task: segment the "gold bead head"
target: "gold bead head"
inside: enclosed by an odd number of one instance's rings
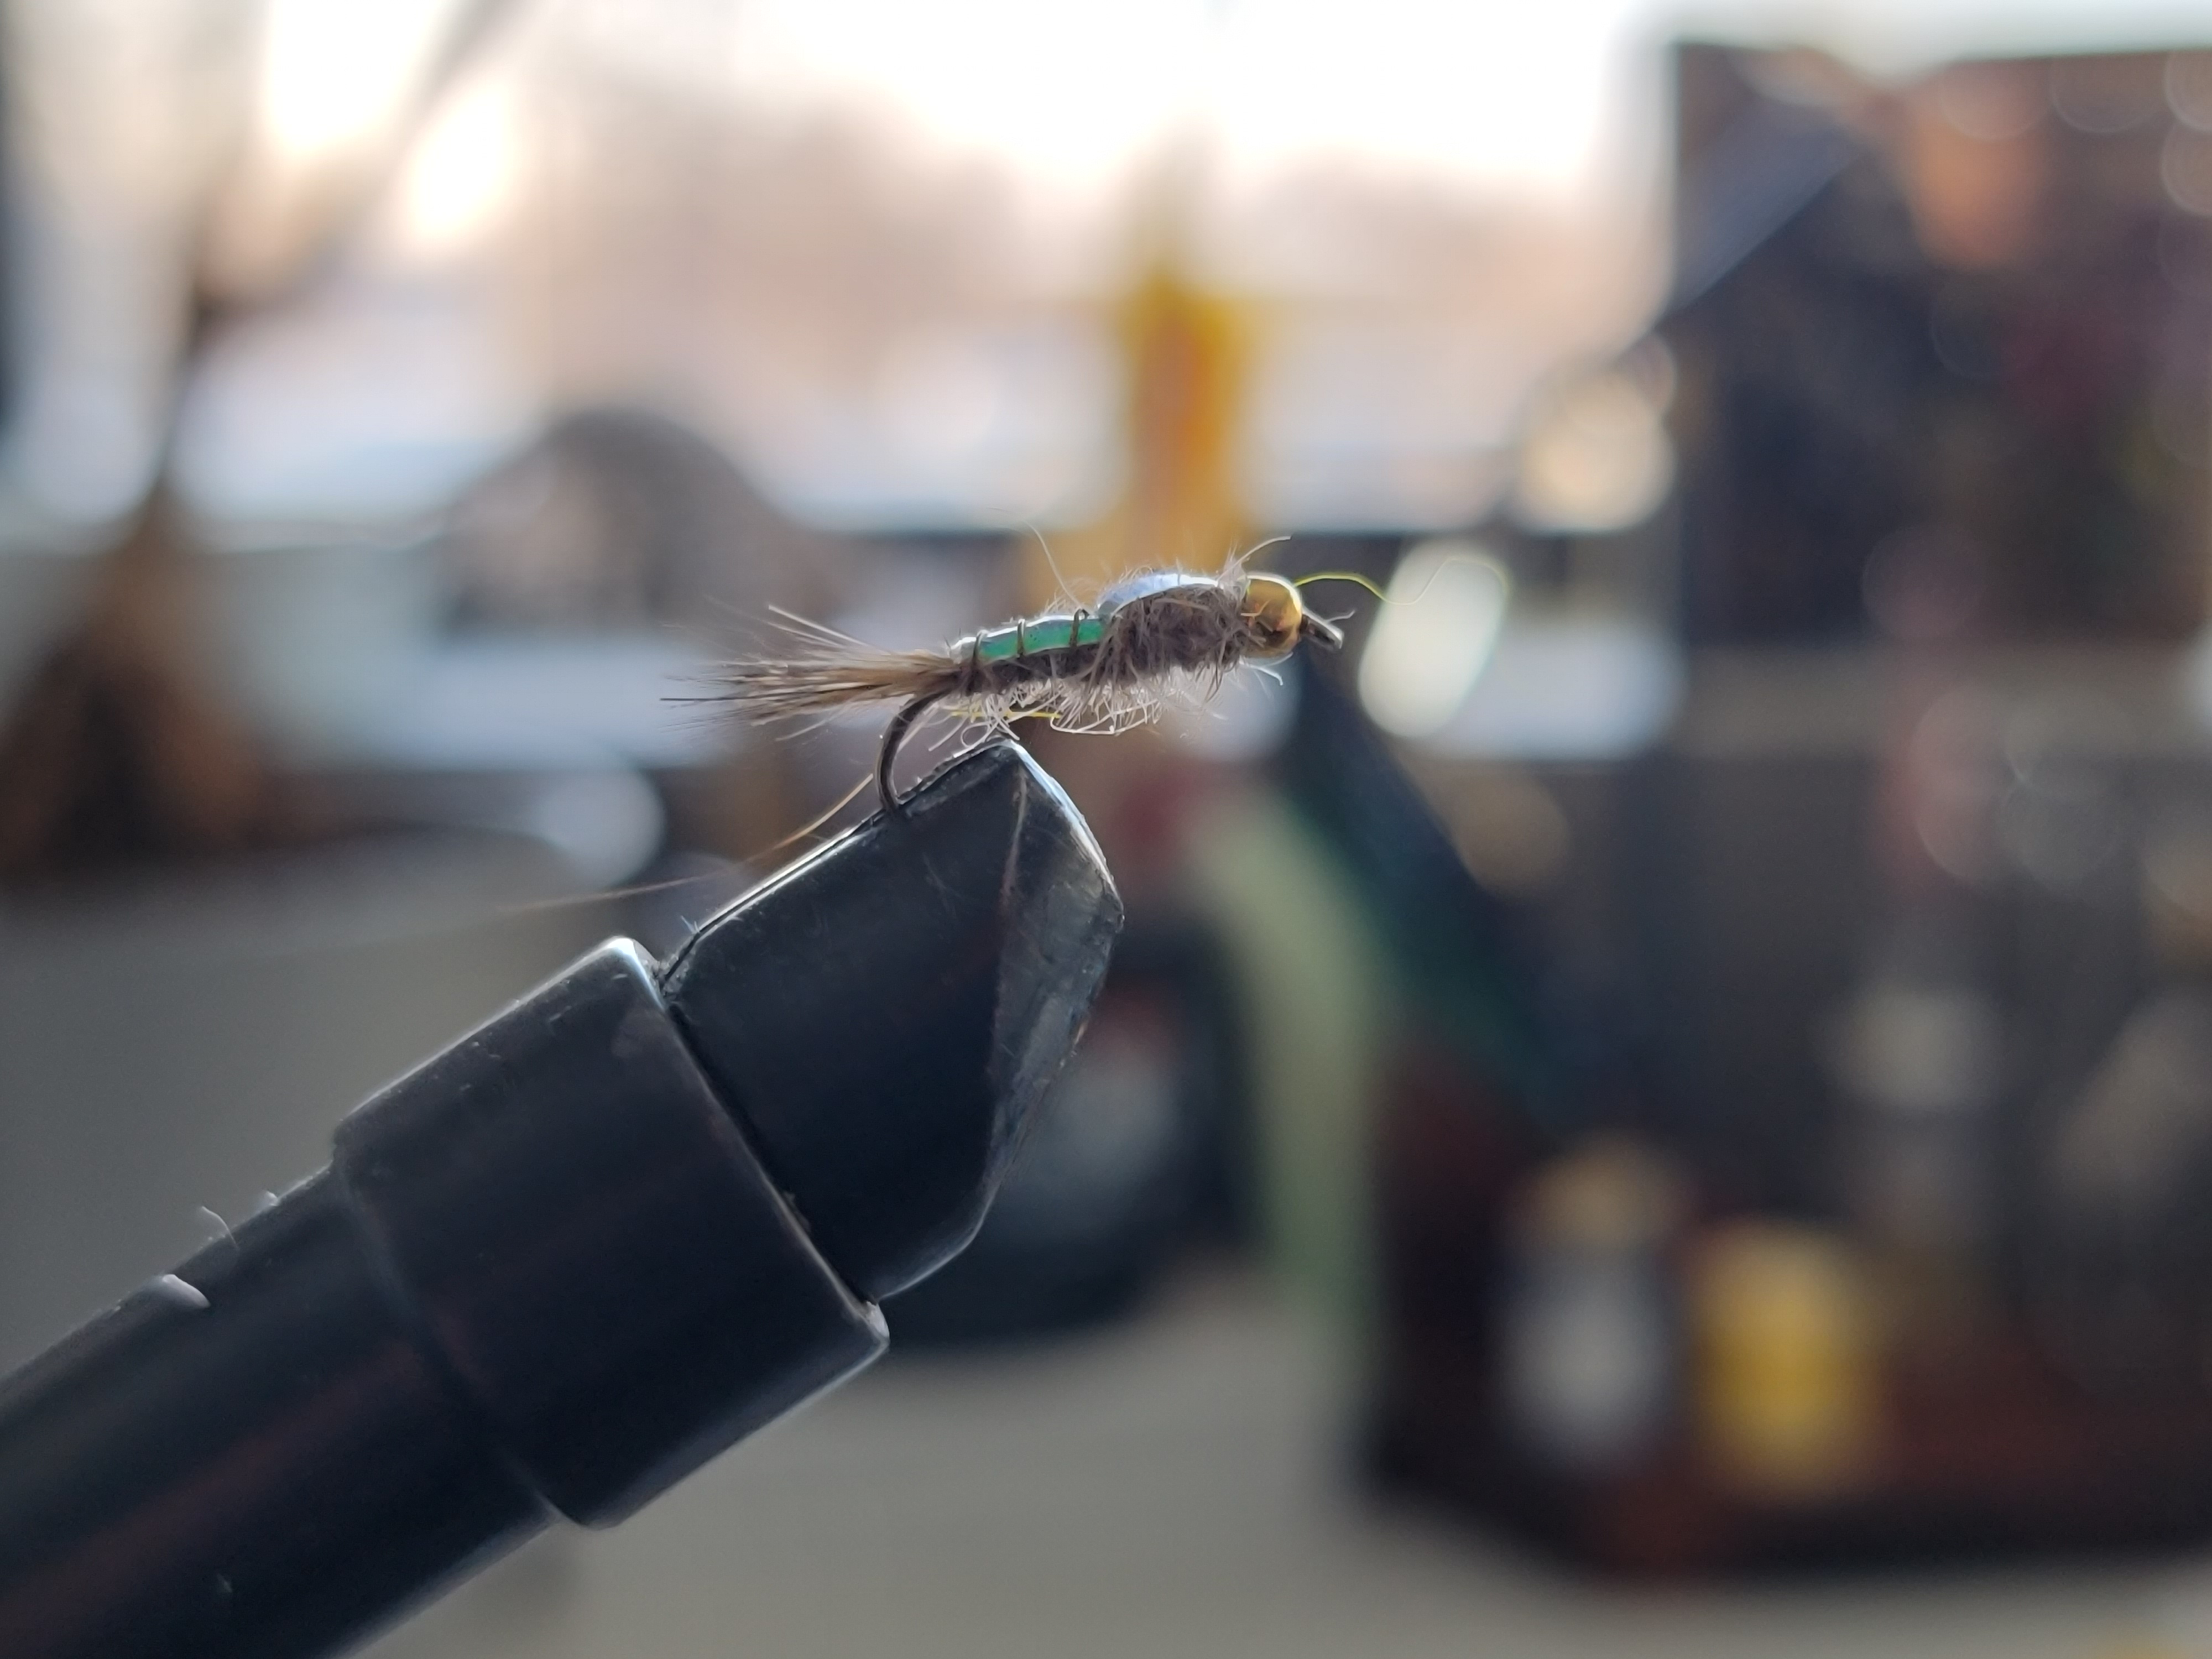
[[[1295,586],[1282,578],[1264,573],[1247,576],[1241,611],[1251,635],[1249,653],[1260,658],[1279,657],[1290,652],[1299,641],[1305,620],[1302,602]]]

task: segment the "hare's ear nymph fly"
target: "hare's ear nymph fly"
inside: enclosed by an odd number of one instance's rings
[[[1265,574],[1254,574],[1245,578],[1240,611],[1249,636],[1244,650],[1247,655],[1261,659],[1286,654],[1297,646],[1309,621],[1296,588],[1284,578]]]
[[[1116,732],[1154,717],[1164,699],[1180,691],[1201,697],[1215,692],[1242,661],[1282,659],[1304,641],[1334,649],[1344,643],[1337,627],[1305,609],[1296,584],[1275,574],[1248,574],[1236,560],[1217,574],[1162,568],[1137,572],[1105,588],[1092,606],[1020,618],[928,650],[885,651],[799,618],[785,617],[787,652],[728,664],[719,695],[758,720],[804,717],[871,702],[898,703],[878,750],[877,785],[887,809],[902,805],[891,783],[892,762],[912,727],[932,709],[1001,731],[1017,720],[1042,716],[1062,730]]]

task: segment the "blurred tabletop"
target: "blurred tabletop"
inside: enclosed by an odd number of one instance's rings
[[[1254,1276],[1215,1271],[1192,1275],[1137,1322],[1044,1346],[896,1358],[747,1443],[617,1530],[546,1535],[370,1649],[375,1659],[744,1656],[753,1659],[850,1659],[850,1656],[1613,1656],[1715,1659],[1917,1655],[2021,1659],[2174,1659],[2212,1653],[2212,1562],[2170,1559],[1792,1582],[1729,1589],[1623,1589],[1576,1577],[1479,1531],[1364,1496],[1350,1479],[1345,1412],[1317,1343]]]

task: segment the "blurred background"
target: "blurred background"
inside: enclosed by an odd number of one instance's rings
[[[343,1110],[607,933],[671,949],[867,771],[881,713],[779,738],[691,700],[781,605],[886,647],[937,644],[1151,563],[1205,568],[1271,537],[1266,566],[1377,583],[1308,588],[1352,641],[1121,738],[1025,733],[1098,832],[1131,915],[1098,1012],[976,1245],[889,1310],[895,1357],[610,1534],[546,1536],[373,1650],[387,1656],[1006,1653],[2212,1656],[2212,16],[2160,0],[1559,0],[1540,8],[1329,0],[10,0],[0,53],[0,1365],[17,1362],[319,1164]]]

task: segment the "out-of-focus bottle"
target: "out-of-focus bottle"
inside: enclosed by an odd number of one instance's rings
[[[1661,1443],[1679,1401],[1681,1354],[1680,1324],[1668,1255],[1685,1212],[1685,1184],[1668,1161],[1643,1144],[1620,1136],[1601,1136],[1540,1169],[1523,1188],[1509,1224],[1510,1277],[1501,1309],[1504,1401],[1513,1430],[1540,1462],[1581,1474],[1608,1472],[1632,1465]]]
[[[1868,1252],[1899,1342],[1923,1368],[1947,1370],[1974,1346],[1990,1322],[1989,1260],[1995,1229],[1995,1117],[2002,1080],[2002,1012],[1994,996],[1957,965],[1894,963],[1865,980],[1836,1022],[1830,1056],[1844,1109],[1845,1202],[1856,1237]]]
[[[1770,1221],[1745,1221],[1717,1231],[1698,1247],[1689,1281],[1696,1354],[1696,1415],[1699,1444],[1714,1473],[1725,1485],[1755,1495],[1806,1498],[1844,1492],[1863,1485],[1875,1471],[1881,1443],[1881,1393],[1878,1330],[1867,1273],[1857,1253],[1839,1236],[1812,1226]]]

